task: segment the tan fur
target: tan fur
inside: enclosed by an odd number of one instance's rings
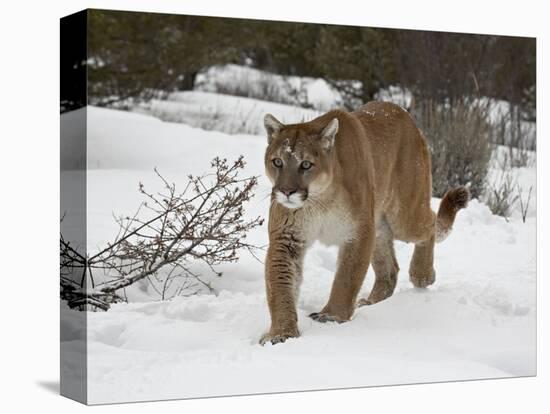
[[[321,311],[310,315],[314,320],[346,322],[351,318],[357,305],[373,304],[392,295],[399,269],[393,247],[394,239],[415,243],[415,248],[409,271],[411,281],[415,287],[426,287],[434,282],[433,253],[435,240],[444,238],[450,231],[458,210],[466,206],[469,196],[468,190],[463,187],[448,191],[443,200],[437,216],[430,208],[431,192],[431,173],[430,156],[425,138],[407,111],[391,103],[370,102],[354,112],[332,111],[306,123],[283,125],[271,115],[266,115],[265,121],[269,143],[265,156],[266,173],[273,185],[272,201],[269,216],[269,246],[265,268],[267,299],[272,321],[270,331],[259,341],[277,343],[298,335],[296,306],[305,250],[316,240],[339,246],[338,265],[328,303]],[[368,267],[372,263],[376,277],[374,286],[368,298],[356,301]]]

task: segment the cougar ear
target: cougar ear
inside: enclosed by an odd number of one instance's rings
[[[270,143],[272,139],[273,134],[280,131],[284,126],[281,122],[277,120],[274,116],[270,114],[266,114],[264,117],[264,125],[267,132],[268,138],[268,143]]]
[[[330,150],[334,144],[335,138],[339,128],[339,122],[337,118],[333,118],[323,130],[320,135],[321,139],[321,143],[322,147],[326,150]]]

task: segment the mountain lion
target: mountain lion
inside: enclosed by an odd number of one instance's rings
[[[333,110],[309,122],[285,125],[269,114],[263,118],[269,141],[265,156],[266,173],[272,184],[272,200],[269,215],[269,245],[265,267],[267,298],[271,319],[271,328],[260,340],[260,344],[284,342],[287,338],[299,336],[296,307],[305,252],[315,240],[339,247],[337,269],[328,301],[322,310],[308,316],[319,322],[333,321],[342,322],[350,320],[357,306],[374,304],[391,296],[396,285],[398,268],[393,245],[395,239],[416,244],[409,268],[410,280],[415,287],[424,288],[435,282],[434,257],[434,244],[444,239],[450,232],[457,212],[468,204],[469,192],[464,186],[449,190],[443,197],[437,215],[431,209],[432,182],[430,156],[426,140],[407,111],[392,103],[370,102],[354,112]],[[368,297],[356,300],[370,263],[375,271],[375,283]]]

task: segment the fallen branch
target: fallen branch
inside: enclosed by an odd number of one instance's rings
[[[260,247],[245,242],[248,231],[262,224],[264,220],[259,217],[249,220],[244,219],[244,204],[253,196],[252,189],[257,183],[257,177],[239,179],[238,174],[245,164],[242,156],[230,166],[225,159],[215,158],[211,163],[214,173],[196,177],[189,175],[189,181],[182,192],[177,192],[175,184],[169,184],[155,168],[156,174],[163,183],[163,192],[151,193],[140,183],[139,190],[146,200],[139,207],[133,216],[115,217],[120,230],[114,240],[94,255],[85,257],[61,237],[61,290],[71,306],[81,308],[90,305],[95,308],[105,309],[105,303],[122,300],[116,292],[143,280],[147,280],[163,300],[187,292],[197,293],[202,289],[212,290],[211,286],[190,269],[190,265],[198,262],[206,264],[216,275],[222,276],[215,268],[219,264],[238,261],[240,250],[254,251]],[[95,280],[92,271],[103,271],[102,281]],[[74,276],[81,271],[80,281]]]

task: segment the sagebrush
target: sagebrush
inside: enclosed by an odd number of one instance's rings
[[[469,187],[472,197],[478,198],[484,191],[492,150],[491,138],[492,128],[488,120],[488,111],[486,107],[467,99],[461,99],[453,102],[439,103],[429,100],[418,101],[413,110],[413,116],[427,138],[431,151],[433,186],[433,192],[435,196],[442,197],[449,188],[465,185]]]

